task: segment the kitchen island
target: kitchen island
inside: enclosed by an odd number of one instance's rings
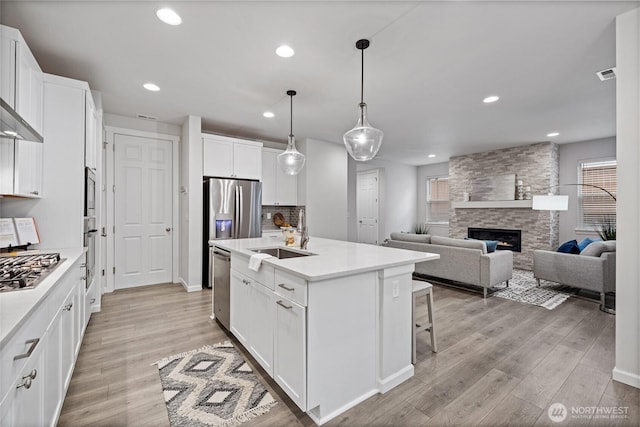
[[[285,247],[279,239],[263,238],[211,241],[210,244],[231,252],[230,291],[230,329],[240,342],[301,409],[320,425],[377,393],[384,393],[413,376],[414,370],[411,360],[411,278],[415,263],[437,259],[440,255],[312,237],[307,250],[293,249],[299,256],[283,259],[275,257],[263,259],[257,272],[248,268],[250,258],[259,249]]]

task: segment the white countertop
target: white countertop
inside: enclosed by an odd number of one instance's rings
[[[272,258],[264,259],[262,262],[302,277],[309,281],[317,281],[354,274],[421,262],[440,258],[438,254],[401,249],[320,238],[312,236],[305,251],[315,255],[302,257],[283,259]],[[280,238],[263,237],[259,238],[224,240],[210,240],[209,244],[223,248],[235,253],[242,254],[248,257],[254,254],[250,249],[274,247],[286,247]],[[299,247],[293,250],[300,251]]]
[[[71,249],[51,250],[44,250],[40,253],[60,253],[60,257],[65,259],[52,271],[41,280],[35,288],[23,290],[0,293],[0,348],[2,348],[6,342],[16,331],[35,309],[43,303],[54,288],[56,284],[86,250],[85,248],[75,248]]]

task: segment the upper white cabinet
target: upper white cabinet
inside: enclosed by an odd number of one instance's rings
[[[284,151],[282,150],[263,148],[262,153],[262,205],[286,205],[293,206],[297,205],[297,176],[285,174],[277,163],[277,156]]]
[[[24,141],[0,138],[0,194],[4,195],[19,196],[35,198],[41,197],[42,193],[43,147],[42,143],[28,141]]]
[[[97,153],[99,149],[100,140],[99,135],[99,126],[98,113],[92,96],[90,91],[85,92],[85,166],[95,171],[97,170]]]
[[[3,25],[0,29],[0,54],[1,58],[0,73],[0,97],[12,107],[32,127],[41,135],[43,135],[43,93],[44,83],[42,70],[18,30]]]
[[[260,180],[262,177],[262,143],[214,135],[203,135],[203,176]]]

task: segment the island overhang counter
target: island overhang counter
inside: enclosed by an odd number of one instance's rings
[[[231,252],[230,307],[230,329],[233,334],[301,409],[320,425],[377,393],[384,393],[413,376],[414,370],[411,360],[411,281],[415,263],[438,259],[436,254],[312,237],[305,252],[309,256],[281,259],[275,257],[263,259],[257,272],[248,268],[250,257],[260,249],[286,246],[279,239],[261,238],[210,241],[211,245]]]

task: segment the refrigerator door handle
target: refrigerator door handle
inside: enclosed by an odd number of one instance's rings
[[[235,202],[234,223],[234,232],[233,239],[238,238],[239,233],[240,211],[240,205],[239,188],[237,185],[235,188]]]
[[[213,240],[217,237],[216,232],[215,211],[214,201],[213,194],[213,185],[214,187],[213,179],[210,179],[208,188],[209,190],[208,200],[209,204],[209,240]]]
[[[238,231],[238,235],[239,237],[241,231],[244,230],[243,224],[244,214],[244,202],[243,187],[239,185],[239,212]]]

